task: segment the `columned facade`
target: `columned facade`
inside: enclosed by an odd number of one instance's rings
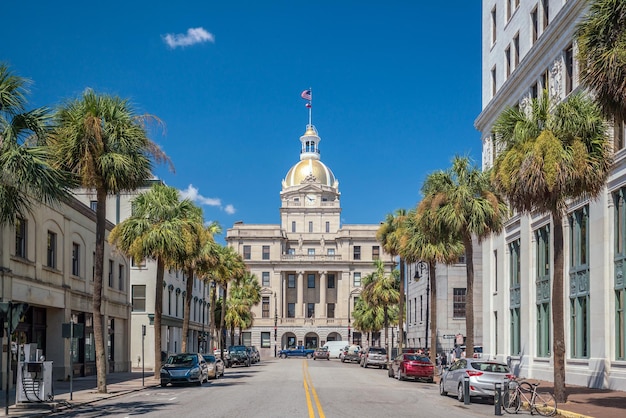
[[[282,223],[274,225],[246,224],[240,221],[227,231],[226,242],[243,256],[250,271],[258,277],[262,288],[262,302],[253,308],[254,326],[243,332],[244,344],[258,346],[262,356],[274,356],[274,350],[296,345],[318,347],[328,341],[349,339],[356,344],[367,345],[366,337],[352,330],[350,317],[362,289],[361,279],[374,271],[374,259],[383,259],[388,274],[392,267],[391,258],[376,240],[377,224],[357,225],[341,225],[340,219],[341,209],[338,183],[331,170],[321,162],[319,151],[320,138],[314,126],[307,125],[305,133],[300,139],[301,144],[300,161],[290,169],[282,183],[280,216]]]

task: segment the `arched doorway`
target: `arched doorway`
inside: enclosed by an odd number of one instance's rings
[[[282,335],[281,340],[281,347],[282,349],[286,349],[297,346],[297,338],[295,334],[291,332],[287,332]]]
[[[341,334],[337,333],[338,332],[333,332],[329,334],[328,335],[326,341],[341,341],[342,339]]]
[[[305,335],[305,339],[304,344],[306,349],[318,348],[319,346],[319,337],[316,333],[312,332],[310,332]]]

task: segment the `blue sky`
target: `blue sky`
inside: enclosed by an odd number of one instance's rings
[[[158,165],[154,173],[169,185],[188,192],[204,210],[205,219],[218,221],[225,230],[235,222],[279,224],[281,182],[292,165],[299,161],[300,141],[309,118],[301,92],[311,86],[313,93],[313,122],[320,136],[321,159],[339,179],[344,223],[378,223],[397,208],[413,208],[420,199],[420,189],[428,173],[449,167],[454,154],[469,155],[480,165],[480,136],[472,124],[480,111],[481,31],[481,5],[479,1],[413,2],[404,0],[372,1],[300,1],[296,0],[240,1],[188,1],[170,2],[134,0],[93,3],[70,0],[61,3],[37,0],[24,7],[22,2],[6,2],[2,8],[0,61],[7,62],[15,73],[32,80],[30,106],[55,106],[80,95],[85,88],[130,99],[138,112],[154,114],[165,123],[166,131],[151,131],[151,137],[173,159],[175,174]]]

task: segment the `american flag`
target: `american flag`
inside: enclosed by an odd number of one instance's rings
[[[310,89],[306,89],[308,90],[304,90],[301,94],[301,97],[306,100],[309,100],[309,102],[312,98],[311,94],[311,90]]]

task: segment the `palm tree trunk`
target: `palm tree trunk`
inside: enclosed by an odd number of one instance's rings
[[[224,293],[222,299],[222,304],[221,315],[220,328],[222,331],[220,334],[220,339],[221,343],[220,347],[223,351],[225,344],[226,346],[225,323],[225,318],[227,306],[226,305],[228,283],[226,282],[223,287],[224,291]]]
[[[553,367],[554,379],[554,393],[557,403],[565,403],[567,399],[567,394],[565,382],[565,343],[564,320],[564,260],[563,249],[564,245],[563,236],[563,224],[562,215],[557,211],[553,211],[552,215],[554,228],[554,272],[553,277],[552,300],[553,336],[553,347],[554,363]]]
[[[211,336],[210,347],[210,354],[214,353],[215,345],[214,336],[215,338],[215,309],[217,297],[216,296],[216,291],[215,282],[211,281],[212,286],[211,287],[211,295],[210,316],[209,335]]]
[[[189,337],[190,316],[191,312],[191,304],[193,289],[193,269],[189,268],[186,272],[187,276],[186,288],[183,323],[182,334],[181,352],[187,352],[187,348]]]
[[[161,343],[162,339],[161,338],[162,329],[161,325],[162,321],[163,303],[163,289],[165,265],[161,257],[157,258],[157,265],[155,289],[154,323],[154,337],[155,341],[154,348],[154,375],[155,379],[160,379],[161,357],[162,348]]]
[[[101,310],[103,286],[104,257],[106,214],[106,191],[97,189],[96,226],[95,261],[93,292],[92,299],[93,303],[92,305],[93,325],[96,354],[97,388],[98,393],[107,393],[106,378],[106,360],[103,327],[103,317]]]
[[[403,343],[404,319],[404,312],[405,290],[405,265],[404,260],[400,257],[400,285],[399,289],[400,295],[398,306],[399,310],[398,321],[399,326],[398,339],[398,343],[399,353],[402,353]]]
[[[434,262],[429,262],[429,272],[430,294],[430,324],[431,322],[430,330],[431,334],[430,355],[431,362],[436,365],[437,351],[437,294],[436,271],[436,266]]]
[[[386,366],[387,370],[389,367],[389,362],[391,355],[390,350],[389,352],[388,335],[388,309],[386,305],[385,305],[383,309],[384,315],[385,340],[385,348],[387,353]]]
[[[467,282],[466,295],[466,307],[465,311],[466,317],[466,337],[465,341],[466,349],[466,358],[473,358],[474,348],[474,277],[473,254],[473,248],[472,237],[469,236],[464,239],[465,250]]]

